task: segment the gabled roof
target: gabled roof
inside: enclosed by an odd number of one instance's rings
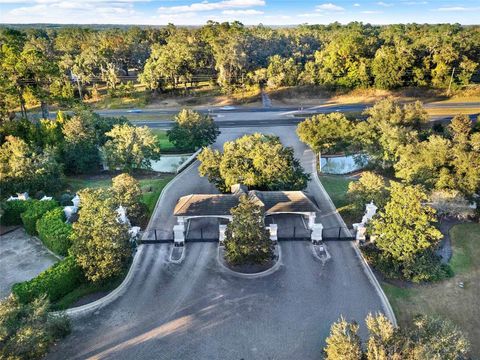
[[[239,199],[243,192],[237,192],[234,194],[193,194],[181,197],[178,201],[174,211],[174,216],[223,216],[230,215],[230,209],[238,205]],[[301,191],[249,191],[247,194],[250,199],[255,201],[258,205],[262,207],[267,215],[278,213],[300,213],[319,212],[318,207]]]

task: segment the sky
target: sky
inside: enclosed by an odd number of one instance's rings
[[[407,23],[445,23],[480,24],[480,0],[385,0],[381,1],[345,0],[318,1],[304,0],[112,0],[0,0],[0,23],[49,23],[72,24],[123,24],[164,25],[170,23],[177,25],[203,25],[209,20],[222,22],[237,20],[246,25],[256,25],[261,23],[265,25],[326,24],[334,22],[347,23],[353,21],[376,24]]]

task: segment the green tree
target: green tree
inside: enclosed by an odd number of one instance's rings
[[[367,109],[364,114],[368,116],[367,120],[358,123],[355,130],[355,138],[358,143],[368,154],[372,163],[383,168],[390,168],[398,159],[400,149],[408,144],[415,144],[418,140],[419,136],[418,131],[422,125],[428,121],[428,115],[425,111],[420,103],[401,106],[392,99],[389,98],[379,101],[372,107]]]
[[[413,64],[414,58],[412,49],[407,46],[407,44],[404,43],[393,46],[385,46],[385,45],[378,49],[372,63],[372,73],[375,79],[374,81],[375,87],[383,89],[391,89],[405,85],[407,75]]]
[[[146,168],[150,168],[151,164],[151,160],[158,160],[160,156],[160,150],[157,139],[146,126],[142,127],[131,126],[127,124],[116,125],[106,134],[110,139],[105,144],[103,149],[107,163],[112,168],[119,168],[125,171],[130,172],[136,169]]]
[[[362,351],[360,338],[357,333],[359,328],[358,324],[354,322],[347,322],[342,316],[338,321],[331,326],[330,334],[326,340],[326,346],[324,350],[326,360],[358,360],[362,359]]]
[[[469,137],[472,131],[473,124],[468,115],[455,115],[452,120],[448,127],[448,129],[454,143],[459,146],[463,148],[468,145]]]
[[[398,356],[402,354],[395,354],[396,347],[392,344],[396,334],[395,328],[386,316],[382,314],[379,314],[375,316],[369,314],[365,320],[369,333],[369,338],[367,344],[367,349],[366,356],[368,360],[386,360],[396,358],[394,355]]]
[[[369,171],[367,171],[362,173],[362,174],[358,181],[353,181],[349,183],[347,195],[354,204],[357,209],[360,210],[364,209],[365,205],[370,202],[373,201],[376,206],[380,208],[384,208],[389,196],[386,180],[381,176]]]
[[[66,171],[70,173],[77,174],[92,172],[99,168],[101,162],[100,155],[97,143],[97,138],[94,126],[91,117],[79,115],[75,115],[64,123],[62,129],[65,143],[63,154]]]
[[[179,149],[188,151],[189,150],[195,150],[201,147],[204,147],[214,143],[217,137],[220,133],[218,127],[210,116],[201,114],[192,110],[184,109],[176,115],[173,127],[167,131],[167,135],[170,141]]]
[[[307,184],[309,177],[303,170],[299,162],[294,156],[293,149],[284,147],[278,137],[256,133],[251,135],[246,135],[234,141],[224,143],[224,154],[206,147],[198,157],[201,162],[199,172],[201,176],[208,176],[221,191],[229,191],[231,186],[239,183],[259,189],[280,190],[299,190],[304,188]]]
[[[257,204],[246,196],[241,195],[239,205],[231,209],[232,220],[227,226],[225,234],[225,256],[228,262],[233,265],[254,264],[263,264],[273,259],[273,244],[269,237],[269,233],[264,224],[264,216],[262,207]]]
[[[369,224],[369,231],[375,238],[375,243],[378,248],[392,256],[395,261],[406,262],[414,260],[415,256],[433,247],[442,238],[442,234],[432,224],[435,220],[435,210],[423,203],[427,201],[427,196],[419,187],[402,185],[395,183],[391,183],[391,197],[384,210],[375,218]]]
[[[131,256],[131,248],[129,244],[129,237],[127,224],[123,224],[118,221],[118,215],[116,211],[117,205],[115,200],[107,190],[103,189],[83,189],[79,194],[81,201],[79,213],[79,220],[73,224],[72,244],[71,251],[80,267],[84,270],[86,276],[90,281],[97,282],[103,281],[118,275],[123,271],[128,260]]]
[[[469,351],[469,342],[460,329],[450,321],[436,317],[421,315],[414,318],[412,327],[407,332],[408,338],[412,341],[413,345],[409,352],[418,359],[451,360],[466,359]]]
[[[61,168],[56,159],[53,151],[49,148],[45,149],[42,153],[37,153],[22,139],[12,136],[7,136],[6,141],[0,148],[0,192],[4,196],[18,192],[25,192],[34,193],[40,190],[55,192],[62,184],[62,175]]]
[[[67,316],[55,316],[49,313],[50,304],[46,298],[38,298],[27,304],[23,304],[19,302],[16,296],[12,295],[0,301],[0,358],[5,359],[40,359],[44,357],[48,351],[49,347],[57,340],[69,334],[70,330],[70,325]]]
[[[112,190],[117,203],[125,208],[129,219],[133,225],[141,225],[145,223],[146,219],[146,208],[142,201],[142,191],[139,183],[136,179],[129,175],[124,173],[117,176],[112,179]]]
[[[395,174],[398,178],[402,179],[411,184],[421,184],[429,189],[434,188],[440,189],[447,188],[453,188],[455,183],[451,168],[452,153],[451,152],[451,143],[449,140],[437,135],[432,135],[425,141],[417,143],[409,144],[399,149],[399,157],[398,161],[394,166],[395,170]]]
[[[305,143],[317,153],[332,153],[340,151],[345,151],[350,144],[353,127],[352,123],[341,113],[334,112],[329,114],[323,114],[315,115],[301,122],[297,127],[297,133],[301,141]]]

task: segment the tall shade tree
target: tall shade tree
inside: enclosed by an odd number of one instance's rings
[[[427,195],[419,187],[402,185],[396,183],[392,183],[391,188],[391,197],[384,210],[369,223],[369,231],[375,238],[375,243],[378,248],[392,256],[393,260],[404,262],[412,261],[417,254],[421,253],[437,244],[442,237],[440,231],[433,226],[435,220],[435,210],[424,204],[428,199]]]
[[[123,271],[127,262],[131,255],[131,249],[129,242],[128,225],[121,223],[118,219],[118,213],[116,212],[117,204],[115,200],[107,190],[103,189],[83,189],[79,194],[81,201],[78,221],[73,224],[72,244],[71,251],[80,267],[82,268],[87,278],[93,282],[101,282],[118,275]]]
[[[245,195],[241,195],[239,204],[231,210],[232,220],[227,226],[224,243],[225,247],[225,256],[228,262],[233,265],[254,264],[263,264],[273,259],[273,244],[270,239],[268,230],[265,228],[264,219],[263,208],[250,199]]]
[[[428,115],[419,102],[402,106],[390,98],[379,101],[363,113],[368,116],[367,120],[358,123],[355,130],[355,139],[364,150],[368,153],[371,162],[384,168],[390,168],[398,159],[399,155],[398,150],[408,144],[413,144],[417,142],[419,137],[418,132],[423,124],[428,121]]]
[[[169,139],[178,149],[185,150],[195,150],[199,148],[207,146],[215,142],[216,138],[220,133],[218,127],[210,116],[201,114],[192,110],[184,109],[176,115],[173,127],[166,132]]]
[[[301,122],[297,127],[297,133],[301,141],[305,143],[317,153],[332,153],[338,151],[344,151],[350,143],[352,134],[353,126],[351,122],[341,113],[334,112],[329,114],[322,114],[313,116]]]
[[[115,125],[112,130],[106,133],[107,137],[110,138],[105,144],[103,148],[107,164],[112,168],[119,168],[125,171],[130,172],[136,169],[150,168],[151,164],[151,160],[157,160],[160,156],[160,150],[157,138],[153,135],[148,127],[141,127],[131,126],[127,124]]]
[[[101,162],[99,150],[97,142],[97,137],[93,122],[89,116],[76,115],[65,121],[62,128],[62,132],[64,137],[64,143],[63,154],[66,172],[76,174],[92,172],[98,169]]]
[[[49,148],[45,149],[41,154],[35,151],[22,139],[12,136],[7,136],[5,142],[0,148],[0,192],[5,196],[18,192],[25,192],[34,193],[41,190],[55,191],[61,187],[62,183],[62,174],[61,167],[56,160],[54,152]]]
[[[293,149],[284,147],[278,137],[256,133],[251,135],[246,135],[236,140],[225,143],[223,154],[216,150],[205,148],[198,156],[201,163],[199,170],[200,175],[208,177],[222,191],[229,191],[232,185],[240,183],[257,189],[280,190],[300,190],[306,187],[309,177],[303,170],[299,162],[294,156]]]
[[[360,338],[357,333],[358,333],[359,327],[357,323],[353,322],[349,322],[342,317],[338,321],[331,326],[330,334],[326,340],[326,346],[324,350],[326,360],[362,360],[362,351]]]
[[[145,206],[142,202],[142,191],[139,182],[134,178],[128,174],[123,173],[117,176],[112,179],[112,189],[115,200],[119,205],[123,206],[126,210],[127,215],[132,224],[136,225],[140,225],[145,222],[146,212]]]

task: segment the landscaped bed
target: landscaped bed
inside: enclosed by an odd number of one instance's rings
[[[450,319],[469,335],[472,347],[472,355],[474,359],[480,356],[480,315],[479,299],[480,295],[480,224],[468,223],[453,226],[450,231],[453,250],[453,254],[450,264],[455,274],[453,278],[437,283],[423,285],[397,286],[383,282],[382,286],[393,307],[400,326],[404,326],[417,314],[437,315]]]

